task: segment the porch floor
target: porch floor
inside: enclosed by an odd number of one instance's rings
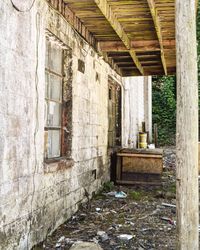
[[[104,250],[131,249],[143,250],[144,249],[175,249],[176,229],[175,223],[176,211],[175,207],[168,207],[162,203],[176,204],[175,195],[176,191],[175,184],[175,149],[165,149],[164,163],[165,167],[162,179],[162,185],[158,187],[131,187],[125,186],[119,189],[127,194],[127,198],[116,198],[106,194],[110,191],[117,191],[119,187],[115,186],[108,182],[104,187],[104,190],[94,196],[92,200],[86,204],[84,204],[72,218],[61,226],[39,246],[33,250],[46,249],[69,249],[76,241],[91,241],[98,242]],[[118,237],[122,234],[127,234],[133,236],[131,240],[122,240]],[[170,219],[168,222],[166,218]]]

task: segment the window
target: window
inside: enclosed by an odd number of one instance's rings
[[[109,120],[108,139],[108,145],[109,147],[120,146],[121,144],[121,89],[120,85],[116,82],[110,79],[109,80],[108,99],[108,116]]]
[[[63,62],[63,50],[59,46],[52,42],[47,39],[46,42],[46,49],[45,72],[45,127],[44,144],[45,142],[44,149],[44,155],[45,159],[49,159],[61,156],[61,138],[62,118],[61,120],[62,114],[62,100],[63,66],[62,68]]]

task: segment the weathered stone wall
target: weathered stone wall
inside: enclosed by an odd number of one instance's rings
[[[113,77],[119,84],[122,80],[70,26],[58,13],[48,6],[44,0],[37,0],[31,9],[23,12],[14,9],[10,1],[0,1],[0,28],[1,32],[0,41],[0,133],[0,249],[4,250],[15,249],[29,249],[35,244],[41,241],[51,232],[73,214],[77,210],[80,203],[86,201],[101,185],[105,181],[109,179],[109,159],[107,153],[108,109],[107,105],[108,91],[108,76]],[[44,108],[45,86],[45,30],[55,35],[57,40],[67,49],[69,57],[67,64],[69,68],[69,75],[65,77],[67,84],[71,83],[72,99],[72,109],[71,118],[72,122],[68,128],[71,134],[70,148],[68,158],[52,163],[44,163]],[[85,63],[85,73],[78,71],[78,59]],[[143,105],[140,111],[135,107],[139,113],[143,112]]]
[[[151,77],[130,77],[123,79],[124,92],[124,96],[123,101],[124,101],[123,110],[123,147],[136,147],[138,138],[137,139],[138,133],[142,128],[142,122],[146,122],[146,128],[152,135],[152,123],[151,106],[152,108],[151,99]]]

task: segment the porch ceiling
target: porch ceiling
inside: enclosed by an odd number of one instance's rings
[[[175,45],[175,0],[63,0],[65,7],[69,9],[80,21],[81,25],[86,28],[91,35],[98,49],[107,61],[124,76],[154,75],[175,74],[176,68]],[[56,1],[48,0],[51,3]]]

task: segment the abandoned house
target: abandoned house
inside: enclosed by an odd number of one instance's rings
[[[136,147],[138,133],[141,129],[141,125],[144,121],[151,140],[152,135],[151,106],[151,75],[159,75],[176,74],[175,22],[175,1],[154,0],[118,0],[25,0],[0,1],[0,25],[1,29],[0,44],[0,217],[0,250],[17,249],[29,249],[38,243],[76,212],[80,204],[90,198],[110,176],[110,158],[116,148]],[[189,9],[185,18],[192,18],[194,24],[195,1],[184,0],[185,5],[179,1],[178,18],[181,19],[185,8]],[[193,163],[197,161],[196,145],[190,136],[184,140],[192,146]],[[196,111],[187,113],[180,104],[180,112],[189,122]],[[194,68],[186,78],[185,85],[195,79],[196,70],[194,62]],[[194,57],[185,56],[179,70],[185,72],[183,64],[187,65]],[[185,122],[185,131],[192,131],[195,139],[196,128]],[[198,179],[197,171],[193,172],[184,185]],[[186,44],[195,44],[186,28]],[[194,91],[185,101],[193,100],[191,108],[196,107]],[[181,33],[179,30],[179,50],[183,49]],[[198,198],[196,189],[191,186],[191,194]],[[177,21],[179,27],[185,30],[184,21]],[[198,217],[193,209],[194,226]],[[191,46],[191,54],[195,56],[195,46]],[[183,150],[189,150],[187,156],[191,151],[186,146]],[[191,230],[197,232],[195,225]],[[179,158],[184,161],[182,153]]]

